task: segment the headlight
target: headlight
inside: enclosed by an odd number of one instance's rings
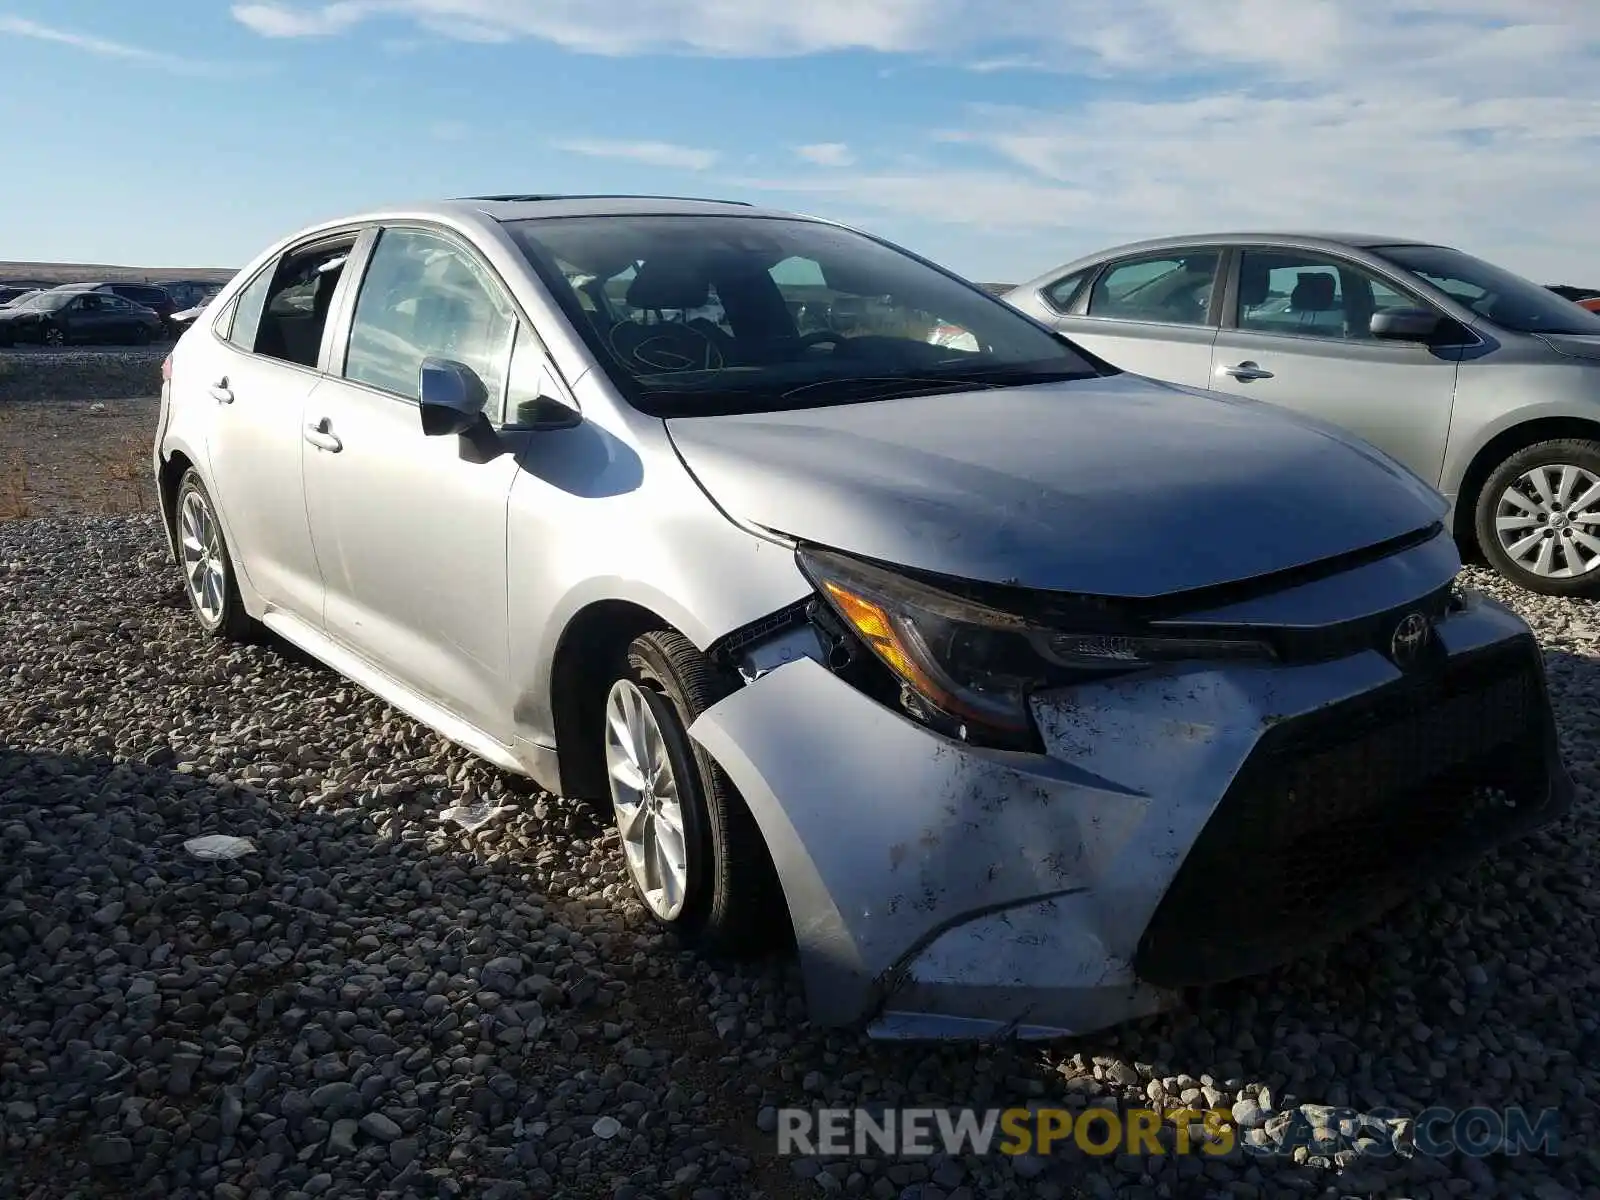
[[[1036,738],[1028,702],[1029,693],[1141,669],[1159,663],[1226,659],[1266,661],[1275,657],[1271,646],[1262,641],[1145,634],[1110,617],[1085,615],[1081,621],[1059,625],[1002,611],[875,566],[832,553],[802,549],[797,558],[802,569],[847,629],[868,647],[899,684],[901,705],[917,719],[963,739],[1010,747],[1035,744]]]

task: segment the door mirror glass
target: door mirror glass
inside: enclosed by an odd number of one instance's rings
[[[1370,320],[1370,332],[1374,338],[1386,340],[1426,342],[1437,333],[1440,323],[1438,315],[1428,310],[1417,308],[1398,308],[1374,313]]]
[[[447,436],[467,433],[485,423],[488,392],[482,380],[470,367],[458,361],[428,356],[422,361],[419,371],[418,391],[422,428],[426,436]]]

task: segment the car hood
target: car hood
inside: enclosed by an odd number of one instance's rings
[[[1537,334],[1538,337],[1558,353],[1570,357],[1592,360],[1600,360],[1600,335],[1542,334]]]
[[[668,419],[668,429],[683,461],[714,501],[730,516],[795,538],[880,561],[969,580],[1119,597],[1151,597],[1241,580],[1334,557],[1425,528],[1448,511],[1445,500],[1419,478],[1362,441],[1260,402],[1182,388],[1126,374],[1080,381],[906,398],[793,411]]]

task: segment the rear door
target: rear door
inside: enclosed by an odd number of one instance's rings
[[[303,487],[304,425],[306,402],[319,385],[326,317],[341,268],[360,232],[349,231],[305,243],[264,267],[217,318],[210,337],[195,338],[194,385],[204,389],[199,398],[211,413],[206,444],[210,474],[241,572],[268,604],[320,629],[323,586],[307,519]]]
[[[1344,427],[1389,453],[1436,487],[1439,483],[1455,392],[1460,347],[1439,347],[1375,339],[1368,328],[1373,313],[1388,308],[1435,306],[1400,283],[1341,256],[1318,251],[1262,246],[1241,247],[1228,288],[1228,309],[1214,347],[1211,388],[1276,404]]]
[[[1045,303],[1055,310],[1048,320],[1073,340],[1123,370],[1168,382],[1195,387],[1208,386],[1212,345],[1216,336],[1223,251],[1218,247],[1207,246],[1145,253],[1112,261],[1090,275],[1073,275],[1044,290]]]

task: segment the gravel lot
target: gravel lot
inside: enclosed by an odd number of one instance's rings
[[[0,523],[0,1195],[198,1197],[722,1197],[844,1194],[931,1200],[983,1197],[1592,1196],[1600,1189],[1596,1097],[1600,1097],[1600,983],[1594,829],[1600,718],[1600,626],[1590,605],[1508,596],[1542,631],[1567,755],[1581,786],[1574,816],[1329,955],[1201,998],[1188,1011],[1050,1049],[906,1048],[806,1028],[795,974],[782,961],[737,971],[680,954],[653,932],[626,890],[610,836],[592,814],[485,767],[330,673],[277,645],[222,649],[194,633],[150,518],[72,518]],[[771,1133],[774,1104],[1149,1104],[1228,1104],[1256,1142],[1280,1137],[1298,1105],[1417,1111],[1431,1104],[1560,1109],[1560,1155],[1441,1160],[1407,1153],[1407,1124],[1373,1118],[1359,1147],[1332,1161],[1174,1158],[779,1160]],[[197,862],[182,843],[209,832],[251,837],[257,851],[235,862]],[[438,820],[450,803],[485,798],[510,810],[472,835]]]
[[[8,401],[55,400],[63,396],[83,401],[160,396],[160,364],[172,348],[171,343],[162,342],[144,346],[76,346],[64,349],[52,349],[28,345],[0,349],[0,408]]]

